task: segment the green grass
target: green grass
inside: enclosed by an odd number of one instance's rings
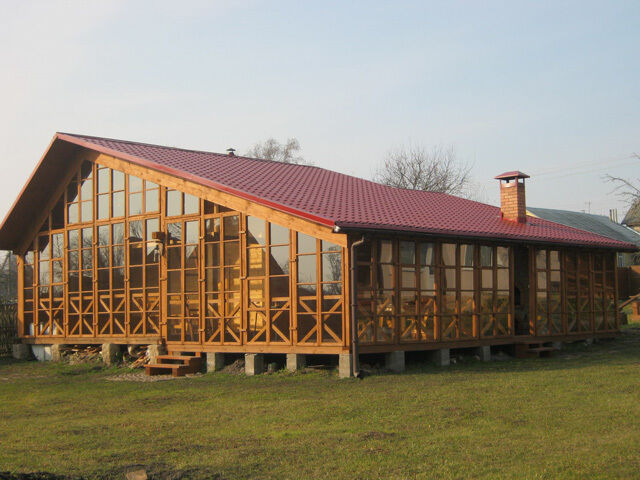
[[[291,479],[310,478],[344,479],[365,478],[640,478],[640,326],[627,326],[619,339],[593,345],[573,344],[555,358],[500,361],[484,364],[470,360],[443,369],[411,364],[408,373],[341,380],[333,373],[279,374],[257,377],[216,374],[152,383],[106,381],[108,376],[126,371],[93,366],[0,361],[0,470],[19,472],[44,471],[95,478],[124,478],[123,472],[140,464],[157,478]]]

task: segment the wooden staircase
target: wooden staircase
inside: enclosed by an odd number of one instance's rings
[[[145,373],[150,376],[159,375],[166,375],[170,374],[175,377],[183,376],[186,374],[201,372],[203,358],[201,352],[181,352],[169,351],[168,354],[157,356],[157,363],[145,365]]]
[[[559,349],[551,345],[551,342],[539,343],[525,343],[515,344],[515,358],[527,358],[550,357],[554,355]]]

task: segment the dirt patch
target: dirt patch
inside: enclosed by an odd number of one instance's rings
[[[174,377],[171,375],[160,375],[148,376],[142,371],[135,371],[137,372],[124,373],[111,376],[104,378],[109,381],[125,381],[147,383],[162,381],[175,380],[197,377],[203,375],[200,373],[190,374],[180,377]]]

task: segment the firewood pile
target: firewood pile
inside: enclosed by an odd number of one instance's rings
[[[62,359],[72,364],[92,362],[97,362],[101,360],[101,346],[97,345],[65,345],[60,347],[60,354]]]
[[[101,345],[64,345],[60,347],[61,360],[73,364],[100,362],[102,361],[102,349]],[[123,366],[131,368],[141,368],[149,362],[146,345],[130,345],[122,353],[121,361]]]

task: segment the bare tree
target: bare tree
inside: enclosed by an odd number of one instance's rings
[[[613,191],[627,203],[630,207],[636,205],[640,205],[640,178],[633,180],[631,179],[614,176],[607,174],[605,176],[605,180],[614,184],[615,186]],[[640,154],[634,153],[633,157],[640,160]]]
[[[420,145],[407,145],[391,151],[387,154],[382,165],[378,170],[375,176],[376,181],[394,187],[446,193],[455,195],[468,196],[466,191],[471,181],[471,166],[458,160],[453,147],[436,146],[430,149]]]
[[[248,151],[246,155],[252,157],[277,161],[285,163],[302,164],[307,164],[303,157],[299,155],[301,148],[297,138],[289,138],[286,143],[282,144],[272,137],[262,142],[257,143]]]

